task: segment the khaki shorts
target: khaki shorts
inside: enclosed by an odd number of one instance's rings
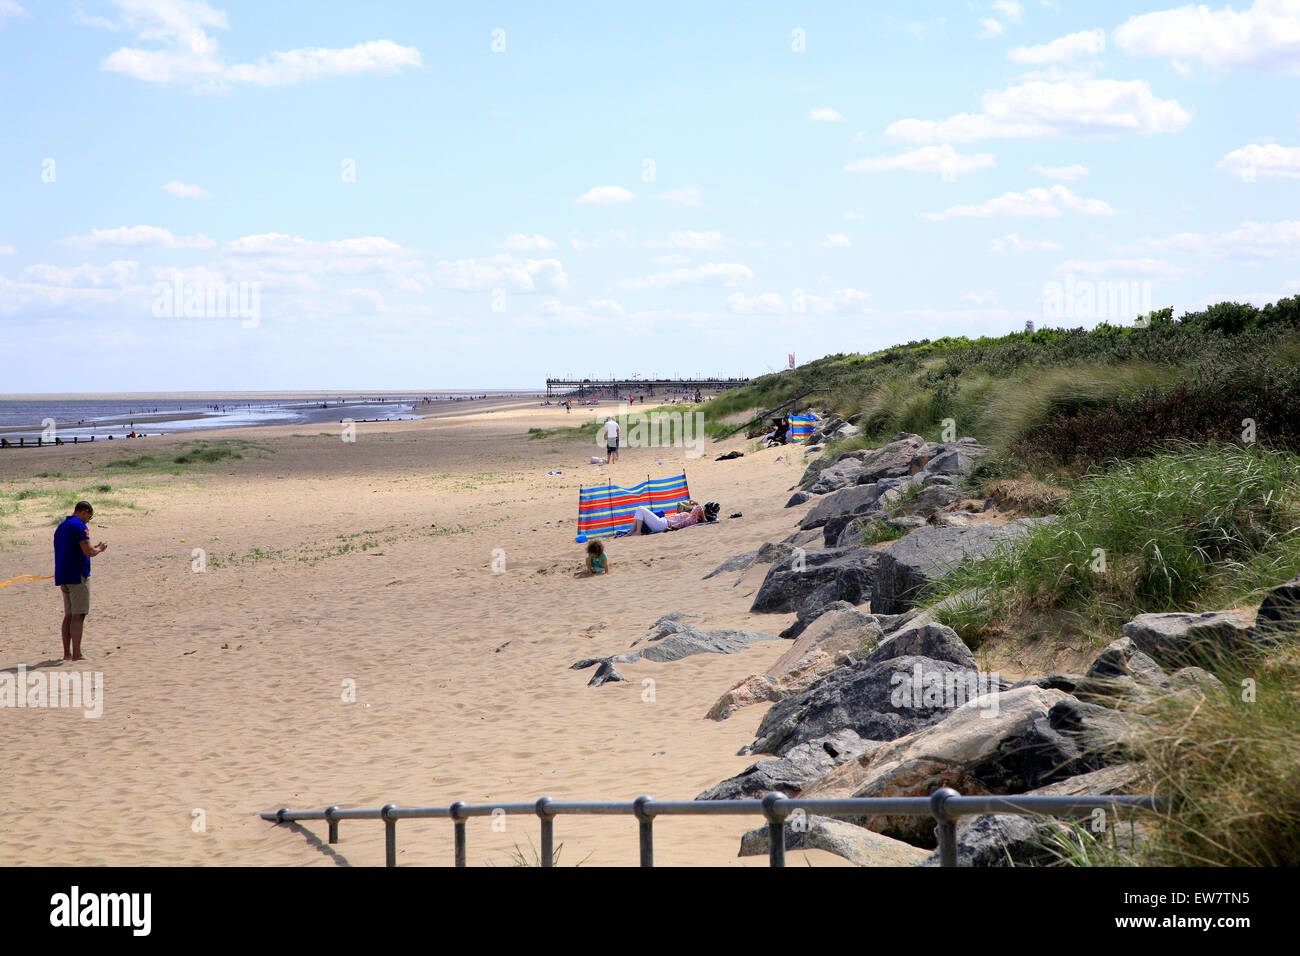
[[[90,591],[88,578],[83,577],[81,583],[60,585],[64,601],[64,610],[67,615],[87,615],[90,608]]]

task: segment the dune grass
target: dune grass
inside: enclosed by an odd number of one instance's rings
[[[1229,607],[1300,572],[1300,456],[1262,448],[1226,445],[1189,447],[1123,463],[1080,478],[1058,506],[1059,520],[1033,530],[1021,543],[960,569],[929,595],[936,600],[974,587],[989,596],[983,608],[950,615],[951,625],[979,645],[995,631],[1001,621],[1037,615],[1071,619],[1081,631],[1109,635],[1137,613]]]

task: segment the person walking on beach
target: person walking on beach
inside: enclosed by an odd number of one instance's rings
[[[79,501],[74,508],[74,512],[57,527],[54,537],[55,565],[55,583],[62,591],[64,611],[61,631],[64,661],[84,661],[81,651],[84,622],[90,607],[90,593],[88,580],[91,570],[91,558],[106,550],[107,545],[101,542],[93,546],[89,543],[89,531],[86,523],[93,518],[93,508],[87,501]]]
[[[619,437],[620,433],[619,426],[612,416],[609,416],[604,426],[603,431],[605,438],[608,464],[612,464],[617,460],[619,444]]]

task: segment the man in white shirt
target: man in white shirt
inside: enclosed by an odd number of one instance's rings
[[[620,428],[618,424],[612,416],[608,417],[603,429],[606,445],[608,463],[612,464],[617,460],[619,445]]]

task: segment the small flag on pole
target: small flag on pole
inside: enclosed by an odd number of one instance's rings
[[[795,353],[788,353],[788,369],[795,369]]]

